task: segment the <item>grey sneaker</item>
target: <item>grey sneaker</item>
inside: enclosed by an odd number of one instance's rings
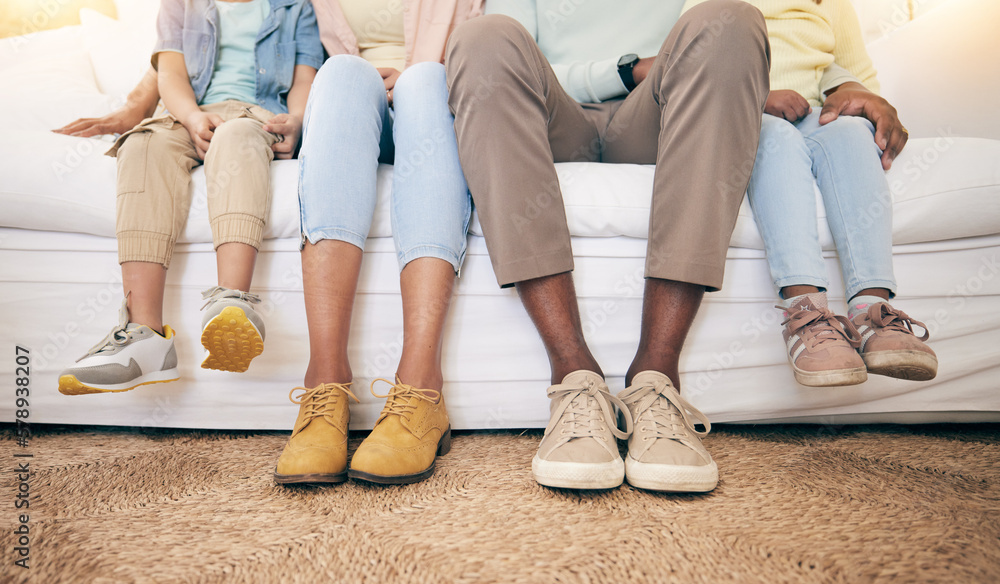
[[[265,330],[262,318],[257,314],[252,305],[261,303],[258,295],[217,286],[203,292],[203,299],[208,300],[202,308],[206,312],[203,318],[203,330],[201,341],[208,353],[201,366],[202,368],[236,372],[243,372],[247,370],[251,360],[262,353]]]
[[[568,374],[561,383],[548,388],[548,395],[552,401],[550,421],[532,463],[532,472],[537,482],[545,486],[576,489],[608,489],[621,485],[624,479],[625,467],[618,450],[616,438],[626,439],[631,432],[631,417],[620,399],[610,394],[603,378],[593,372],[582,370]],[[611,406],[618,407],[626,421],[626,429],[623,433],[616,425],[617,417]]]
[[[649,490],[675,492],[705,492],[713,490],[718,482],[718,467],[700,441],[712,429],[708,419],[679,395],[666,375],[655,371],[643,371],[633,377],[632,384],[618,395],[634,419],[634,429],[629,441],[628,454],[625,461],[625,472],[628,483],[635,487]],[[694,427],[695,420],[706,426],[703,432],[696,431]]]
[[[174,331],[164,324],[164,336],[160,335],[145,325],[130,323],[127,302],[123,301],[119,314],[119,324],[102,340],[77,361],[78,365],[63,371],[59,378],[59,392],[68,395],[127,391],[141,385],[179,380],[174,342]]]

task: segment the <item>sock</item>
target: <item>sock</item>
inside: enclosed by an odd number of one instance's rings
[[[134,328],[137,328],[141,326],[147,326],[142,324],[129,321],[126,326],[126,330],[130,330]],[[158,335],[163,338],[165,338],[165,335],[163,331],[155,329],[149,326],[146,327],[151,330]]]
[[[789,308],[801,300],[808,297],[817,308],[828,308],[827,296],[825,291],[820,291],[796,296],[783,300],[780,304],[786,308]]]
[[[883,302],[888,303],[888,301],[876,296],[857,296],[851,300],[849,302],[848,318],[852,320],[859,314],[867,311],[871,305]]]

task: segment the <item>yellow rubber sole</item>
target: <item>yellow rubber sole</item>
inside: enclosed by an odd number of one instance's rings
[[[98,388],[86,385],[81,382],[75,377],[71,375],[64,375],[59,378],[59,392],[65,395],[79,395],[103,393],[118,393],[128,391],[144,385],[177,381],[179,377],[169,379],[153,380],[142,382],[130,387],[121,389],[106,389]]]
[[[241,308],[230,306],[225,308],[207,324],[203,331],[201,343],[210,352],[201,365],[202,368],[234,372],[245,372],[253,358],[259,356],[263,350],[263,340],[257,330]]]

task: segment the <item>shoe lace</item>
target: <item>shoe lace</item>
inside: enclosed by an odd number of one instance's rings
[[[430,389],[418,389],[411,385],[402,383],[397,375],[394,383],[382,377],[371,382],[370,391],[373,396],[380,399],[386,399],[386,403],[376,424],[389,415],[397,415],[408,421],[418,405],[414,398],[436,404],[442,395],[441,391]],[[374,390],[374,385],[380,381],[391,386],[387,394],[377,394]]]
[[[915,336],[913,329],[913,325],[917,325],[924,330],[923,336],[917,338],[921,341],[927,341],[929,338],[929,331],[924,323],[911,318],[904,312],[884,302],[880,302],[868,308],[867,317],[871,323],[873,328],[879,328],[911,334]]]
[[[806,308],[787,308],[780,305],[774,307],[787,311],[788,317],[781,323],[788,326],[792,334],[801,334],[803,341],[809,343],[814,348],[818,348],[826,344],[834,343],[840,340],[846,340],[854,348],[860,347],[862,341],[861,336],[852,322],[844,316],[836,315],[827,308],[810,307]]]
[[[356,402],[361,402],[349,389],[350,383],[345,384],[333,383],[323,383],[313,388],[297,387],[292,389],[289,393],[289,400],[293,403],[305,407],[300,423],[293,429],[293,434],[298,432],[315,418],[328,415],[329,410],[337,404],[341,396],[345,395]],[[295,396],[295,391],[303,392]]]
[[[130,315],[127,306],[127,299],[130,293],[125,296],[119,311],[119,323],[112,328],[108,335],[96,344],[83,356],[76,361],[79,362],[86,358],[102,352],[106,350],[125,345],[130,341],[132,335],[132,331],[128,329]]]
[[[644,434],[643,440],[667,439],[682,440],[692,435],[699,437],[706,437],[711,430],[711,424],[706,416],[677,393],[669,383],[660,385],[646,385],[627,390],[620,395],[624,402],[634,404],[633,411],[636,424],[643,424]],[[694,423],[700,423],[705,427],[705,431],[697,431]]]
[[[236,298],[250,304],[259,304],[261,300],[259,295],[248,292],[227,288],[220,286],[216,286],[202,292],[202,297],[207,302],[200,308],[203,310],[216,301],[225,298]]]
[[[627,439],[632,432],[633,426],[632,416],[622,400],[606,391],[601,389],[599,385],[588,379],[584,383],[584,387],[570,387],[560,384],[549,387],[548,396],[558,403],[545,430],[545,435],[551,434],[558,425],[562,441],[568,441],[573,438],[592,437],[598,429],[610,428],[613,435],[620,439]],[[626,429],[622,431],[615,422],[616,419],[612,410],[612,404],[622,415],[626,424]]]

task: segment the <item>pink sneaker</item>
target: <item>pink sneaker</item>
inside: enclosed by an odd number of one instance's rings
[[[866,311],[855,316],[853,322],[861,336],[861,342],[858,350],[870,373],[908,380],[923,381],[933,379],[937,372],[937,357],[933,350],[924,343],[929,337],[929,333],[924,323],[914,320],[905,313],[884,302],[871,305]],[[925,332],[920,338],[913,333],[913,324],[921,327]]]
[[[846,317],[835,315],[828,309],[825,294],[817,293],[806,295],[790,307],[775,306],[786,310],[783,335],[795,378],[801,385],[817,387],[854,385],[867,381],[867,370],[864,362],[856,350],[860,343],[860,336],[852,323]]]

